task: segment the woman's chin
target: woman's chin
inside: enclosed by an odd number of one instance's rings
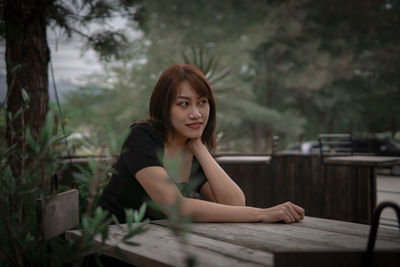
[[[196,139],[201,138],[202,134],[202,132],[199,132],[195,133],[187,133],[186,136],[188,139]]]
[[[201,138],[201,135],[197,135],[199,134],[195,135],[188,135],[187,138],[190,139],[196,139]]]

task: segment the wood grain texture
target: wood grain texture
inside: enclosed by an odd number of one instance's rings
[[[256,251],[233,244],[227,243],[201,236],[191,235],[188,236],[186,245],[179,243],[177,237],[166,227],[152,224],[149,230],[143,234],[134,237],[129,240],[141,244],[138,246],[130,246],[119,242],[127,231],[127,225],[112,225],[109,229],[109,238],[104,245],[103,254],[140,266],[186,266],[185,257],[185,250],[196,257],[196,266],[209,266],[210,262],[214,266],[273,266],[273,255],[262,251]],[[67,239],[80,235],[79,231],[69,231]],[[125,257],[122,257],[114,251],[117,246]],[[101,243],[100,237],[96,242]]]
[[[307,217],[304,221],[292,224],[239,223],[210,223],[206,224],[200,223],[192,223],[192,230],[193,233],[220,240],[236,243],[245,247],[249,246],[256,249],[260,249],[274,253],[284,251],[341,251],[345,250],[362,252],[366,250],[369,227],[364,225],[330,220],[325,223],[323,219],[315,220],[311,217]],[[400,251],[400,234],[396,235],[395,231],[386,229],[383,235],[380,233],[376,247],[376,251],[393,249]],[[155,221],[154,224],[165,225],[165,221]],[[313,227],[314,224],[321,225],[320,229]],[[339,224],[336,228],[336,222]]]
[[[270,165],[254,162],[249,163],[221,162],[220,165],[241,188],[246,196],[246,205],[264,208],[288,201],[295,203],[305,208],[307,215],[316,217],[368,224],[371,220],[373,207],[373,198],[377,190],[373,190],[375,181],[370,178],[375,175],[373,166],[364,164],[359,166],[323,166],[318,154],[312,154],[278,153],[271,158]],[[324,176],[324,167],[327,173],[325,184],[325,192],[323,192]],[[378,157],[359,157],[371,160]]]
[[[155,221],[150,222],[148,231],[131,239],[131,241],[139,243],[141,246],[131,246],[120,244],[120,240],[127,231],[127,225],[112,225],[109,229],[110,238],[106,241],[104,254],[141,266],[185,266],[185,250],[196,257],[197,266],[325,266],[361,266],[369,231],[369,227],[367,225],[307,217],[302,222],[293,224],[239,223],[194,223],[190,225],[191,232],[186,234],[186,245],[182,246],[169,229],[167,220]],[[400,262],[400,234],[395,230],[386,229],[378,236],[373,261],[373,266],[398,266]],[[70,239],[81,234],[81,231],[68,231],[67,238]],[[116,246],[120,249],[125,257],[121,258],[115,251]],[[97,238],[97,246],[101,245],[100,238]]]
[[[53,197],[46,199],[46,201],[38,200],[38,224],[41,231],[45,240],[48,240],[56,236],[61,234],[79,224],[79,205],[78,190],[75,189],[64,192],[58,194]]]
[[[332,164],[349,165],[371,166],[373,167],[386,166],[391,166],[400,164],[400,157],[396,157],[374,156],[359,156],[355,155],[355,156],[333,157],[328,157],[324,159],[326,163]]]

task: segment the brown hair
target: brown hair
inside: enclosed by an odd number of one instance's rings
[[[206,97],[208,100],[210,108],[209,116],[207,124],[201,137],[202,142],[210,148],[215,147],[216,143],[215,133],[216,121],[216,109],[214,96],[208,81],[201,71],[194,66],[190,65],[175,64],[168,67],[160,76],[155,86],[150,100],[149,111],[150,117],[148,121],[156,130],[161,136],[163,142],[167,142],[168,133],[175,133],[170,117],[170,112],[171,106],[176,96],[178,88],[181,82],[188,81],[199,96]]]

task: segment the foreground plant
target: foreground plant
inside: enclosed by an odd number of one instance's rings
[[[90,179],[82,174],[81,178],[90,181],[87,187],[80,190],[88,190],[89,204],[81,217],[81,224],[76,227],[82,230],[82,236],[70,240],[66,240],[60,236],[45,241],[38,223],[38,205],[44,205],[56,194],[52,192],[51,181],[55,174],[63,170],[59,158],[64,149],[61,142],[65,136],[58,134],[59,126],[57,122],[58,118],[49,111],[45,124],[39,136],[32,136],[28,126],[18,130],[27,145],[22,151],[15,145],[8,145],[4,142],[0,142],[0,266],[61,266],[67,264],[73,266],[81,266],[88,255],[100,255],[106,247],[104,243],[108,237],[108,226],[112,223],[118,223],[117,218],[108,216],[107,212],[99,208],[93,211],[96,197],[98,192],[91,188],[97,188],[96,179]],[[132,244],[131,238],[146,231],[147,221],[142,222],[146,207],[144,204],[139,211],[127,211],[128,233],[122,238],[121,243]],[[19,158],[24,163],[19,170],[15,171],[11,169],[10,159]],[[23,115],[23,110],[14,115],[6,114],[1,110],[0,117],[8,116],[8,120],[22,119],[18,117]],[[106,168],[102,169],[96,167],[96,175],[100,177],[110,170]],[[96,247],[94,241],[98,237],[104,244]],[[25,93],[26,105],[29,105],[29,96]],[[4,122],[0,119],[0,128],[5,127]],[[2,128],[0,132],[4,132]]]

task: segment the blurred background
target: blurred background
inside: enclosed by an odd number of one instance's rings
[[[75,155],[96,154],[100,145],[108,141],[111,134],[115,140],[122,140],[131,123],[135,120],[147,118],[147,108],[151,92],[161,72],[171,63],[192,63],[200,67],[210,80],[217,102],[217,133],[219,145],[214,152],[270,153],[272,136],[279,136],[279,149],[303,150],[301,144],[317,139],[319,133],[349,132],[356,136],[400,141],[400,5],[398,0],[347,0],[248,1],[242,0],[198,1],[171,0],[167,1],[147,0],[135,2],[134,8],[80,26],[81,31],[93,34],[97,31],[116,30],[128,36],[125,43],[119,49],[118,56],[103,56],[89,46],[76,32],[68,33],[55,24],[48,24],[48,44],[50,48],[56,87],[59,94],[69,142],[74,146],[72,151]],[[3,58],[0,67],[0,101],[4,101],[6,93],[5,65]],[[54,105],[54,86],[49,75],[49,86],[50,98]],[[4,41],[0,48],[4,54]]]

